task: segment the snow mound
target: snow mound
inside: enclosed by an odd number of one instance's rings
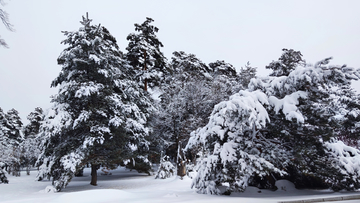
[[[291,182],[287,180],[278,180],[277,182],[276,180],[275,186],[279,189],[276,191],[283,192],[289,192],[296,191],[295,185]]]
[[[56,193],[57,191],[54,186],[48,186],[46,187],[44,192],[47,193]]]
[[[96,189],[98,190],[93,190],[77,192],[69,193],[62,195],[56,199],[57,200],[53,202],[64,203],[64,202],[69,203],[96,203],[115,202],[122,202],[122,201],[134,198],[134,197],[131,193],[122,191],[122,190],[109,189],[103,190],[105,189]]]

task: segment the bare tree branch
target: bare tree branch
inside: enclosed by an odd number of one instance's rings
[[[5,26],[9,31],[14,31],[13,26],[9,21],[9,17],[7,16],[9,16],[7,12],[0,8],[0,18],[3,23]],[[3,47],[8,48],[8,46],[4,39],[1,39],[0,37],[0,46],[5,46]],[[6,5],[5,4],[4,0],[0,0],[0,5],[2,6]]]

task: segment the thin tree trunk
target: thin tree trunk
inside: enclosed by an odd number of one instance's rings
[[[32,166],[28,165],[26,167],[26,174],[29,175],[30,175],[30,171],[31,167]]]
[[[178,141],[178,145],[177,160],[177,167],[178,165],[177,175],[181,177],[181,180],[186,174],[186,168],[185,161],[183,159],[183,155],[181,149],[181,141]]]
[[[143,50],[144,52],[144,69],[143,67],[144,71],[145,73],[147,71],[146,60],[147,55],[145,50]],[[148,87],[147,89],[147,78],[145,78],[144,83],[144,91],[147,91]]]
[[[91,178],[92,176],[90,184],[94,186],[97,186],[97,175],[98,165],[94,164],[91,164]]]

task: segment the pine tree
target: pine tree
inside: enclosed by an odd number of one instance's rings
[[[242,91],[232,96],[229,101],[225,101],[216,105],[210,117],[209,123],[205,126],[192,133],[190,139],[186,148],[188,149],[200,147],[205,157],[201,160],[197,167],[198,173],[193,182],[193,187],[197,188],[200,193],[213,194],[220,194],[219,186],[226,183],[228,185],[224,194],[229,194],[234,191],[244,191],[250,180],[256,175],[264,178],[273,173],[277,173],[281,175],[285,173],[270,162],[268,158],[281,157],[281,149],[277,149],[275,144],[265,138],[261,130],[269,120],[267,112],[264,106],[268,105],[267,96],[263,93],[259,91],[251,92]]]
[[[133,67],[136,74],[136,78],[138,82],[143,85],[144,90],[147,91],[149,86],[151,88],[160,84],[165,72],[166,73],[169,71],[166,63],[166,59],[160,49],[163,45],[160,41],[156,35],[159,29],[151,24],[154,20],[147,17],[145,21],[140,25],[135,23],[135,30],[139,33],[132,33],[128,35],[127,39],[129,42],[127,49],[126,47],[127,52],[126,57],[132,67]]]
[[[328,65],[331,58],[328,58],[319,62],[313,66],[304,67],[300,65],[286,77],[276,77],[260,81],[252,81],[250,90],[261,89],[269,95],[272,95],[271,100],[274,105],[282,104],[282,110],[277,107],[273,109],[270,118],[271,122],[267,125],[268,137],[279,139],[291,155],[290,161],[286,167],[289,175],[288,179],[295,183],[298,188],[310,188],[331,187],[335,189],[342,186],[337,185],[337,181],[341,175],[340,170],[333,166],[332,162],[337,162],[336,158],[329,155],[328,143],[335,142],[333,138],[337,137],[336,133],[341,124],[335,120],[338,115],[338,111],[331,105],[337,93],[333,91],[350,84],[352,79],[356,79],[360,76],[358,70],[344,66],[332,66]],[[297,107],[285,105],[287,102]],[[294,110],[286,112],[285,109],[290,110]]]
[[[269,75],[272,76],[286,76],[298,66],[300,65],[305,66],[306,62],[302,59],[302,55],[300,51],[295,51],[292,49],[284,49],[286,48],[282,49],[283,53],[280,58],[276,61],[271,62],[268,66],[264,68],[269,69],[273,70],[273,72]]]
[[[298,66],[287,75],[273,76],[251,80],[248,89],[232,96],[229,100],[216,105],[206,126],[192,133],[186,149],[199,148],[204,156],[197,166],[198,174],[192,183],[201,193],[220,194],[219,185],[228,185],[225,194],[235,191],[243,191],[248,184],[265,187],[271,187],[275,182],[274,178],[283,177],[287,178],[294,182],[297,187],[330,187],[335,190],[344,189],[355,189],[360,187],[358,179],[360,172],[360,164],[355,159],[360,156],[360,151],[345,145],[336,138],[336,132],[339,126],[336,120],[340,111],[334,109],[332,104],[335,90],[350,84],[352,80],[360,77],[360,71],[344,66],[328,66],[330,59],[326,59],[312,66]]]
[[[256,72],[257,72],[256,68],[251,67],[250,62],[249,62],[245,65],[244,69],[242,66],[239,75],[240,81],[244,89],[247,89],[251,79],[256,77]]]
[[[346,85],[339,88],[335,91],[334,97],[334,101],[330,104],[332,109],[336,112],[337,116],[336,117],[336,121],[339,122],[339,128],[336,132],[336,136],[347,145],[352,146],[358,148],[360,147],[358,140],[359,140],[360,126],[360,95],[356,93],[354,89],[350,85]]]
[[[12,143],[10,144],[17,146],[19,145],[22,140],[21,132],[23,123],[22,125],[21,119],[17,110],[13,109],[10,109],[5,116],[7,121],[7,122],[5,125],[5,127],[7,127],[9,131],[8,132],[8,136]]]
[[[27,118],[29,120],[29,124],[25,126],[24,130],[24,134],[25,138],[31,137],[35,137],[39,132],[40,131],[41,123],[44,119],[44,112],[42,108],[40,107],[36,107],[35,110],[28,115]]]
[[[29,121],[29,125],[28,123],[24,128],[24,140],[20,145],[20,147],[22,151],[22,161],[21,165],[26,168],[27,174],[28,175],[30,175],[30,168],[34,166],[38,157],[40,154],[41,139],[39,136],[40,130],[43,123],[44,119],[45,116],[42,108],[38,107],[26,117]]]
[[[1,143],[2,153],[1,159],[5,165],[8,172],[15,176],[20,176],[21,154],[20,145],[22,141],[22,136],[21,132],[22,128],[22,123],[17,111],[14,109],[9,110],[6,114],[0,108],[0,125],[2,133],[2,139]]]
[[[52,82],[52,87],[59,87],[59,92],[52,99],[53,106],[46,119],[43,132],[47,138],[41,155],[38,161],[41,170],[38,175],[39,181],[46,176],[52,176],[55,188],[59,191],[69,183],[74,174],[86,164],[90,162],[92,171],[91,185],[97,185],[96,171],[101,165],[108,168],[114,168],[125,159],[138,158],[149,148],[146,138],[149,130],[146,126],[147,118],[151,110],[151,103],[148,96],[139,88],[138,84],[132,81],[131,68],[122,58],[122,54],[119,50],[115,39],[103,25],[90,25],[91,21],[86,15],[81,22],[83,26],[77,31],[64,33],[67,38],[62,43],[68,46],[61,54],[58,59],[58,64],[62,66],[62,70],[58,77]]]
[[[7,180],[5,168],[10,164],[9,157],[10,152],[8,143],[9,143],[7,135],[8,131],[8,130],[5,126],[6,122],[7,123],[5,115],[1,107],[0,110],[0,183],[8,183],[8,180]]]
[[[175,174],[176,168],[171,162],[169,156],[165,155],[166,156],[161,157],[161,159],[159,167],[157,173],[155,177],[155,179],[164,179],[169,178]]]

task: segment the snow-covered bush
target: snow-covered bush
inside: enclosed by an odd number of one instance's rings
[[[169,161],[169,156],[165,155],[166,156],[162,157],[158,170],[156,174],[155,179],[164,179],[169,178],[174,175],[175,175],[176,171],[176,167]]]

